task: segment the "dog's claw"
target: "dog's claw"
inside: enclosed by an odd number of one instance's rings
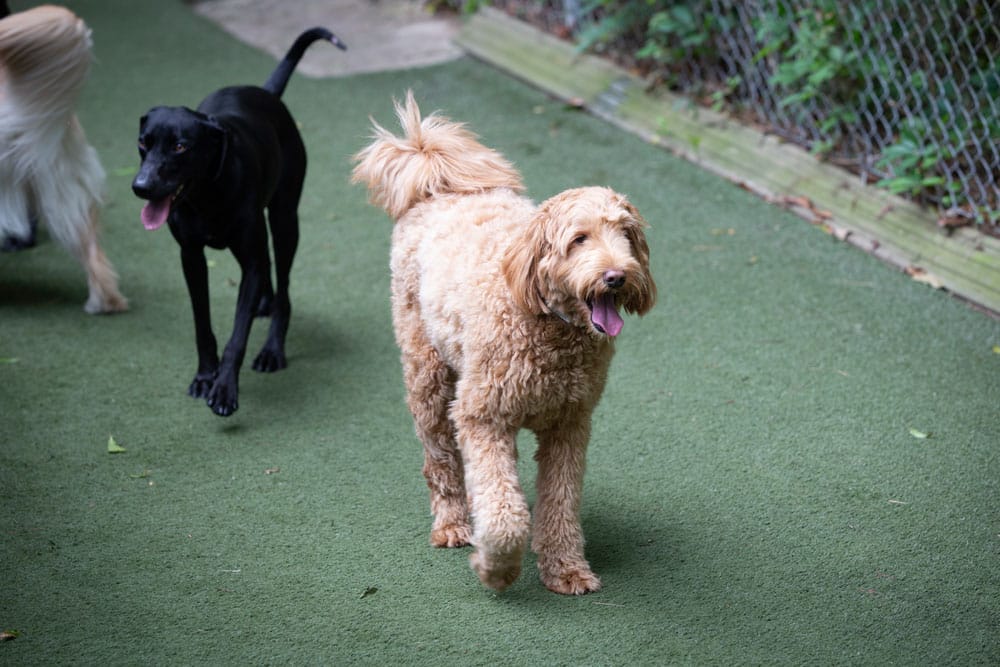
[[[206,401],[206,403],[213,413],[219,416],[228,417],[238,410],[238,404],[236,400],[229,401],[225,400],[220,400],[210,397]]]
[[[238,404],[234,402],[231,404],[221,404],[215,405],[209,404],[209,406],[216,415],[223,417],[231,416],[238,408]]]
[[[238,410],[237,391],[235,383],[231,385],[216,381],[206,396],[206,403],[211,410],[218,416],[226,417],[231,415]]]
[[[252,365],[253,370],[266,373],[275,372],[287,367],[287,361],[285,356],[281,351],[277,352],[264,348],[255,359]]]
[[[210,376],[208,377],[196,376],[189,386],[188,391],[189,396],[200,399],[207,398],[208,396],[214,381],[214,377]]]
[[[554,592],[566,595],[581,595],[600,590],[601,583],[598,577],[592,573],[579,571],[575,572],[565,573],[558,577],[542,582],[548,589]]]
[[[452,524],[432,529],[430,540],[433,546],[441,548],[455,548],[467,546],[471,543],[472,528],[468,523]]]

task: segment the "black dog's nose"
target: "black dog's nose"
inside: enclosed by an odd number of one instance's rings
[[[626,280],[624,272],[616,269],[609,269],[604,273],[603,280],[608,287],[615,289],[622,287],[625,283]]]
[[[150,185],[151,185],[147,174],[140,172],[135,178],[132,183],[132,190],[137,197],[144,199],[150,199],[152,194]]]

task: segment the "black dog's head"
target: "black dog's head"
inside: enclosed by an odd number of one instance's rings
[[[199,184],[213,179],[220,173],[227,146],[227,132],[214,118],[185,107],[155,107],[141,118],[138,145],[141,162],[140,168],[132,184],[133,192],[140,198],[147,200],[140,216],[146,229],[154,230],[166,223],[172,203],[186,191],[195,190]]]

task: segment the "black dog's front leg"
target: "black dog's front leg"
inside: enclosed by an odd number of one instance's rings
[[[267,267],[262,267],[254,260],[241,260],[242,273],[232,335],[225,347],[217,376],[207,399],[207,403],[218,416],[229,416],[238,409],[238,381],[239,373],[245,354],[249,334],[260,298],[263,281]]]
[[[203,248],[195,246],[183,246],[181,250],[182,267],[192,306],[194,320],[198,358],[198,370],[188,389],[189,395],[196,398],[207,398],[214,382],[219,365],[216,340],[211,325],[208,279],[208,271]]]

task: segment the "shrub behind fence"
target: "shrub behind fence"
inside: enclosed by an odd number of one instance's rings
[[[882,187],[938,209],[945,224],[980,223],[986,231],[1000,231],[1000,4],[993,0],[877,0],[804,2],[796,0],[565,0],[533,1],[497,0],[493,3],[516,13],[562,17],[555,29],[574,32],[581,47],[630,55],[656,82],[764,125],[766,130],[788,139]]]

